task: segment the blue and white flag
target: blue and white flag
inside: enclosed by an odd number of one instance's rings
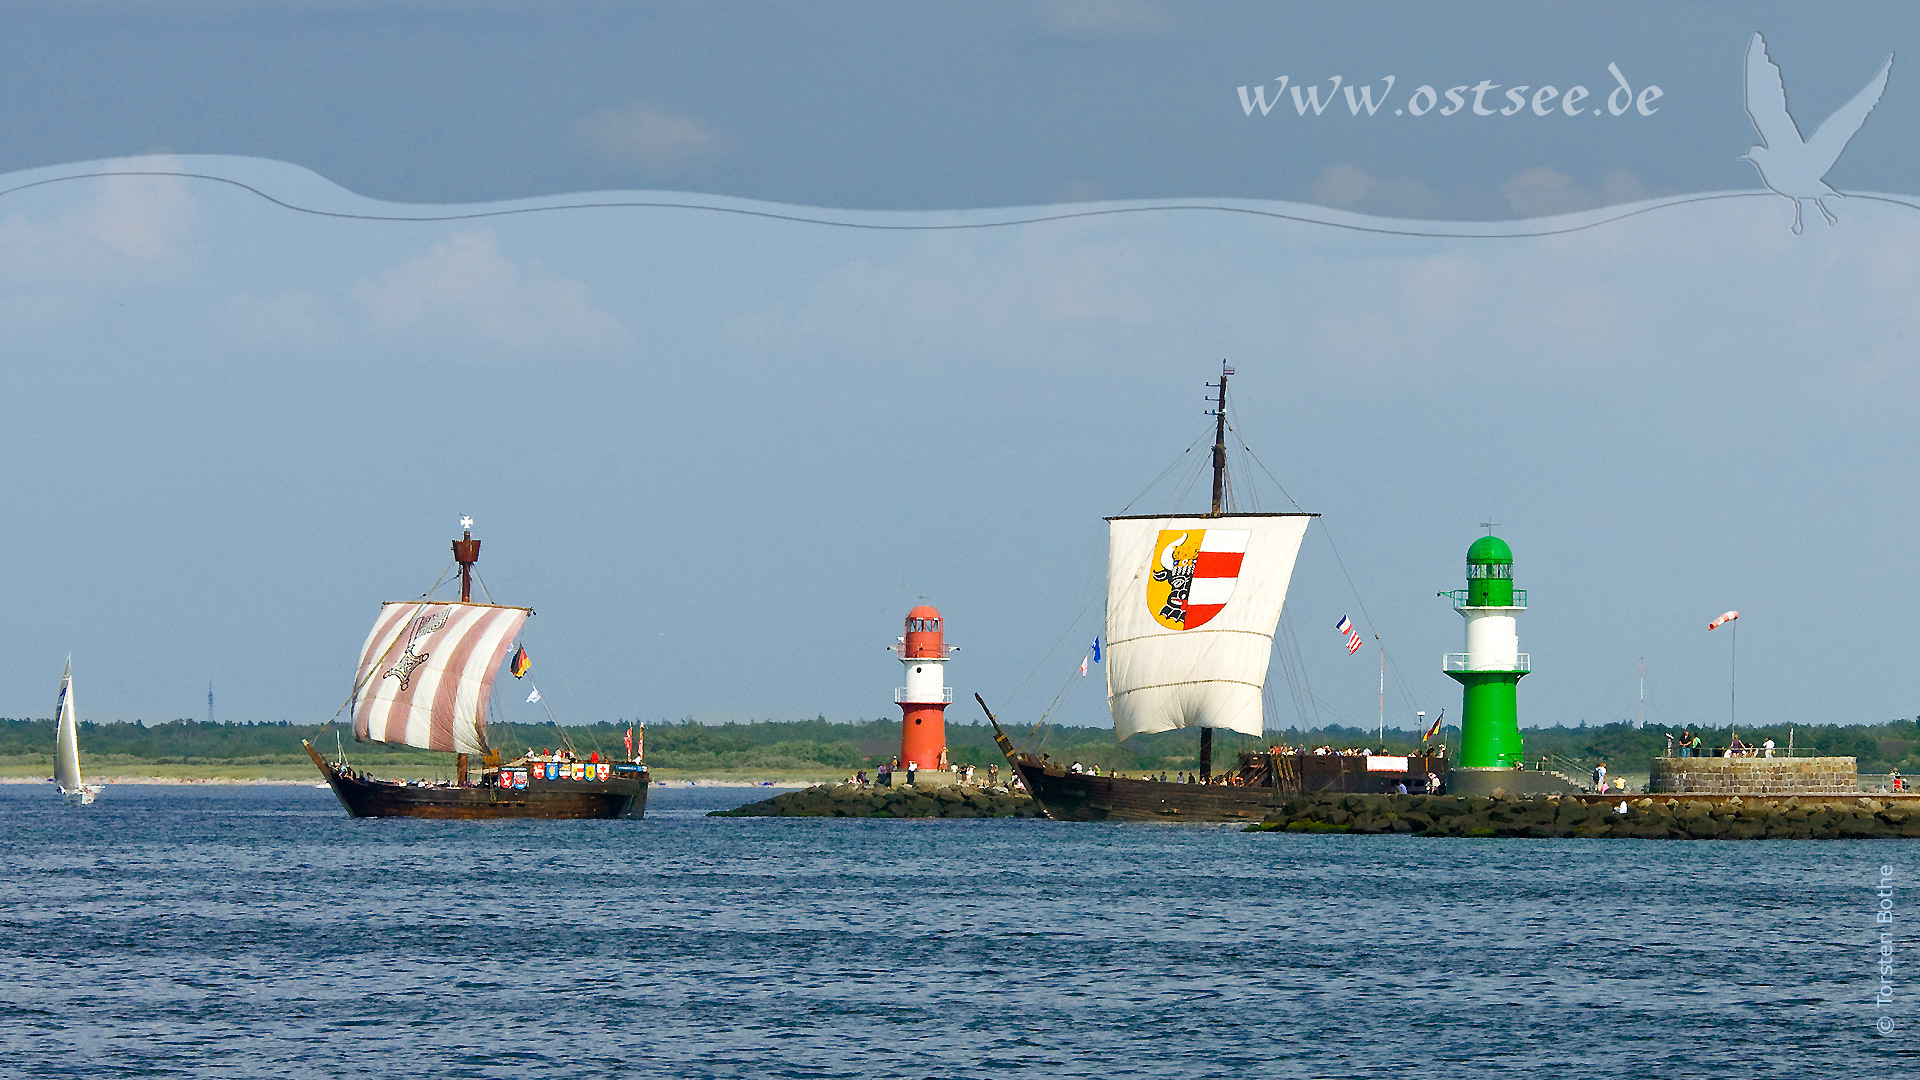
[[[1084,656],[1080,668],[1080,673],[1083,678],[1087,676],[1089,669],[1089,662],[1097,663],[1101,661],[1102,652],[1099,638],[1097,635],[1092,644],[1090,652]]]
[[[530,693],[526,699],[527,703],[533,703],[541,700],[541,696],[536,686],[532,688]]]
[[[1102,659],[1102,649],[1100,639],[1097,635],[1092,644],[1091,653],[1091,658],[1094,663],[1099,663]]]

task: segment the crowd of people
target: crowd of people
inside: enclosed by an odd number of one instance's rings
[[[910,760],[903,765],[900,758],[896,757],[888,761],[882,761],[871,780],[864,769],[858,770],[843,781],[844,785],[859,786],[871,785],[886,787],[893,786],[896,776],[903,776],[901,783],[911,785],[916,784],[920,768],[917,762]],[[956,781],[963,785],[972,786],[983,779],[989,788],[1000,784],[1000,767],[996,764],[987,765],[984,775],[971,763],[952,765],[947,751],[943,749],[939,758],[940,771],[951,771]]]
[[[1743,742],[1737,734],[1732,734],[1727,747],[1710,749],[1703,746],[1702,736],[1684,728],[1679,737],[1669,735],[1669,757],[1676,756],[1684,758],[1711,756],[1715,749],[1722,758],[1749,757],[1775,757],[1776,743],[1771,737],[1756,745]]]

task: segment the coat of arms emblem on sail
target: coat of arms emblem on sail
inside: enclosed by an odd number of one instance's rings
[[[1207,623],[1224,608],[1234,591],[1251,531],[1240,529],[1199,529],[1195,530],[1161,530],[1154,545],[1155,559],[1147,589],[1147,604],[1158,624],[1173,630],[1194,629]]]

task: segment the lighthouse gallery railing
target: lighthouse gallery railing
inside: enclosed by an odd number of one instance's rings
[[[1512,667],[1486,667],[1476,668],[1469,664],[1469,653],[1448,653],[1443,656],[1443,670],[1449,672],[1470,672],[1479,670],[1490,671],[1530,671],[1530,658],[1528,653],[1518,653]]]

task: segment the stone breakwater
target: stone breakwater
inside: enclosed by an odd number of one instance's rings
[[[1354,795],[1301,795],[1262,822],[1247,826],[1247,830],[1316,833],[1407,834],[1423,836],[1478,837],[1689,839],[1813,839],[1920,838],[1920,797],[1688,797],[1578,796],[1518,798],[1439,796]]]
[[[843,785],[823,785],[788,793],[731,810],[711,812],[708,816],[868,817],[883,818],[947,818],[1040,817],[1043,813],[1029,795],[1000,788],[949,786],[932,788]]]

